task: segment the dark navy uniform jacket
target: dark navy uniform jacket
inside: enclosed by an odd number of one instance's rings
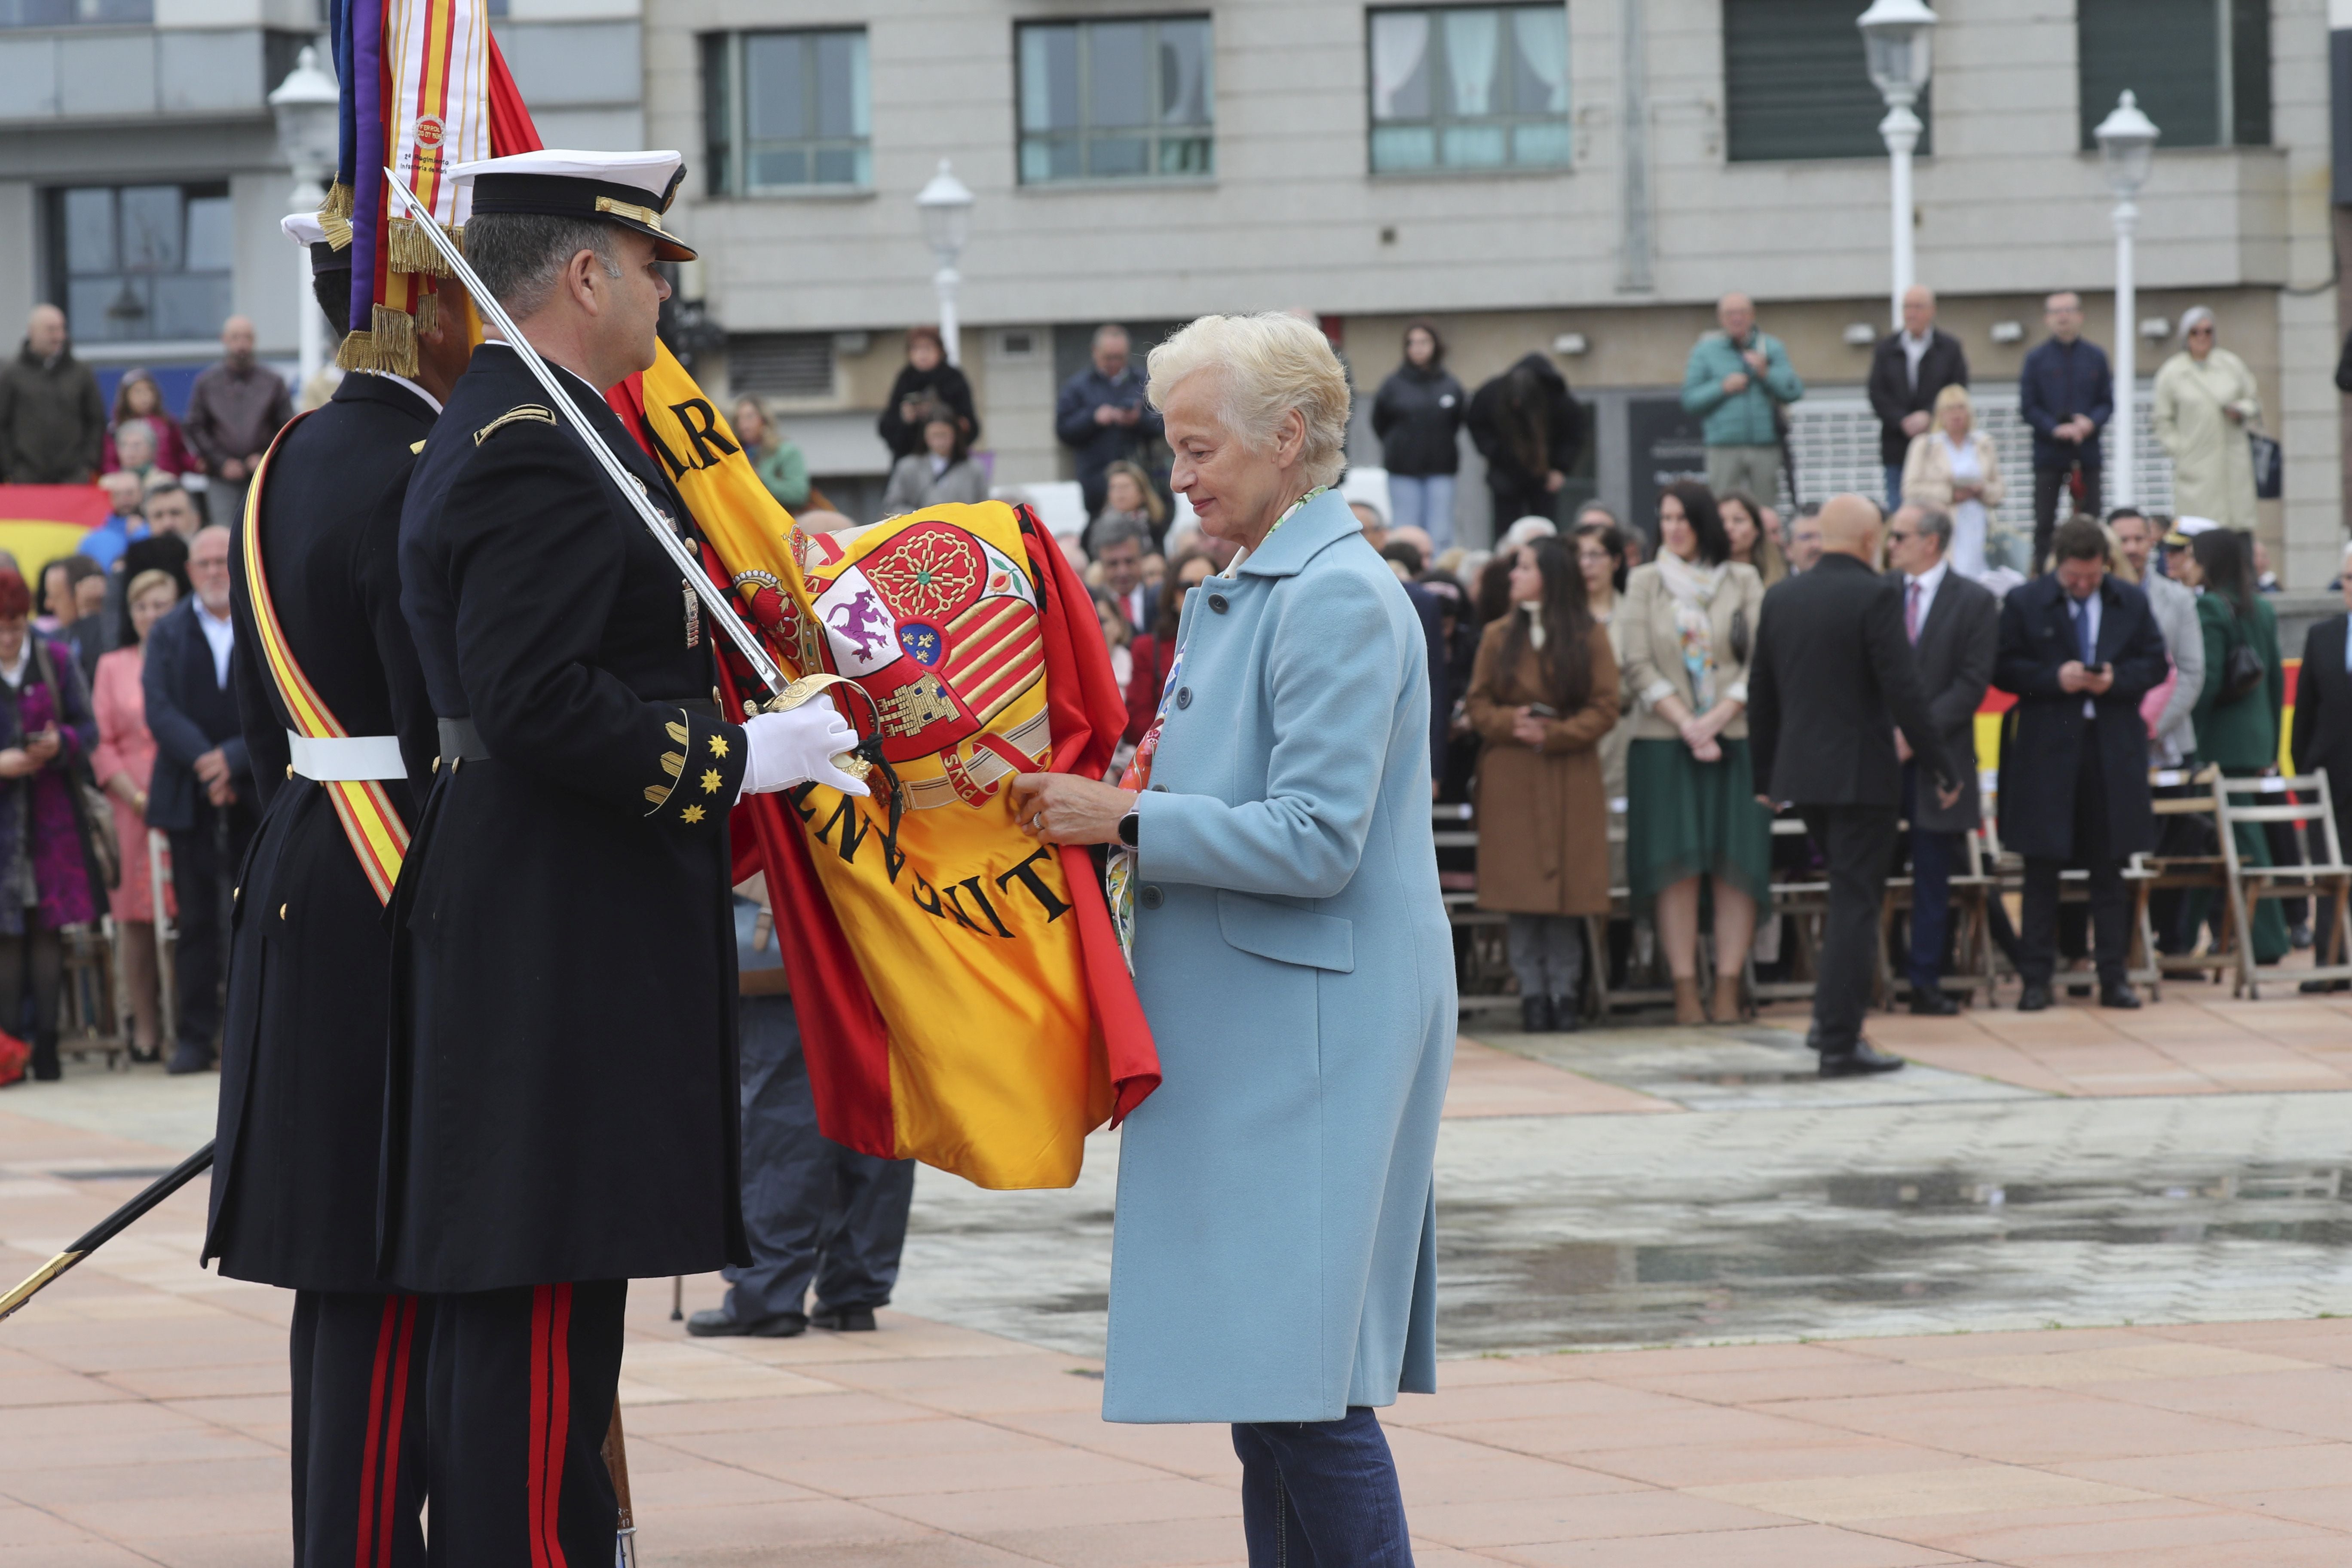
[[[389,1005],[389,946],[381,903],[352,850],[324,784],[289,773],[289,715],[261,654],[240,528],[231,561],[236,640],[231,673],[263,816],[236,882],[210,1221],[204,1256],[220,1256],[222,1274],[291,1288],[356,1292],[376,1288],[374,1238]],[[268,464],[257,521],[271,596],[295,659],[349,735],[393,735],[397,707],[416,708],[422,679],[399,605],[396,550],[400,501],[417,444],[433,426],[435,409],[414,390],[380,375],[351,374],[329,402],[287,435]],[[415,776],[428,776],[434,737],[429,722],[400,735],[404,760]],[[414,822],[415,798],[405,776],[383,785],[403,822]]]
[[[400,528],[403,600],[436,717],[470,721],[488,758],[443,755],[394,904],[394,1021],[380,1264],[403,1289],[438,1291],[694,1273],[747,1260],[740,1211],[734,953],[727,819],[746,761],[743,731],[715,717],[712,633],[680,574],[509,348],[479,348],[415,468]],[[576,406],[668,517],[687,515],[663,474],[587,384],[559,371]]]

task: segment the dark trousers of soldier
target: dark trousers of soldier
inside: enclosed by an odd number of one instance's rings
[[[427,1382],[429,1485],[434,1568],[602,1568],[614,1561],[618,1501],[601,1452],[614,1408],[627,1282],[615,1280],[526,1287],[437,1296]]]
[[[223,809],[200,802],[194,828],[170,833],[177,934],[173,960],[176,980],[178,1043],[211,1053],[222,1022],[221,980],[226,942],[222,921],[225,899],[257,826],[253,812],[240,802]]]
[[[741,998],[740,1026],[744,1217],[754,1264],[723,1271],[732,1287],[725,1304],[730,1317],[746,1323],[776,1317],[804,1318],[804,1299],[814,1281],[817,1310],[870,1310],[887,1304],[898,1276],[913,1189],[915,1162],[878,1158],[843,1148],[820,1135],[797,1020],[789,995],[748,995]]]
[[[297,1291],[289,1340],[292,1385],[291,1489],[296,1568],[416,1568],[426,1560],[420,1514],[426,1489],[426,1378],[434,1310],[431,1300],[408,1294]]]

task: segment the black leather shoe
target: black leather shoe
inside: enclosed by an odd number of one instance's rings
[[[693,1337],[750,1337],[780,1338],[798,1336],[804,1331],[809,1321],[798,1314],[781,1314],[747,1322],[734,1319],[723,1307],[695,1311],[688,1320],[687,1331]]]
[[[2142,1000],[2133,986],[2126,981],[2109,985],[2101,985],[2099,995],[2099,1005],[2104,1008],[2136,1010],[2143,1007]]]
[[[877,1329],[875,1313],[872,1309],[852,1308],[835,1310],[821,1310],[811,1315],[809,1321],[813,1326],[835,1331],[853,1332],[874,1331]]]
[[[1540,995],[1522,996],[1522,1031],[1529,1034],[1549,1032],[1553,1026],[1551,1000]]]
[[[2047,984],[2029,983],[2024,986],[2016,1005],[2020,1012],[2034,1012],[2049,1009],[2053,1005],[2052,992]]]
[[[1909,1012],[1915,1016],[1948,1016],[1957,1015],[1960,1010],[1958,1003],[1938,988],[1914,987],[1909,999]]]
[[[210,1070],[214,1064],[213,1053],[208,1046],[184,1041],[176,1046],[166,1066],[167,1074],[183,1075]]]
[[[1819,1077],[1825,1079],[1880,1074],[1898,1070],[1906,1065],[1904,1058],[1878,1051],[1866,1041],[1857,1041],[1852,1051],[1838,1055],[1823,1055],[1819,1067]]]
[[[2305,994],[2324,994],[2352,989],[2352,982],[2341,981],[2313,980],[2301,983],[2299,992]]]
[[[1550,1026],[1555,1032],[1569,1033],[1578,1032],[1580,1026],[1580,1006],[1576,997],[1552,997],[1550,1001],[1549,1014]]]

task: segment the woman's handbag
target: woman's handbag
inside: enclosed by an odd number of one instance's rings
[[[83,841],[96,875],[109,889],[120,888],[122,868],[121,850],[108,797],[98,788],[88,757],[77,755],[68,767],[67,782]],[[46,644],[35,634],[34,647],[43,681],[55,692],[62,692]],[[61,694],[57,705],[62,723],[63,705]]]
[[[2259,500],[2277,500],[2282,494],[2283,474],[2283,450],[2277,440],[2259,431],[2250,431],[2248,437],[2256,495]]]
[[[2242,628],[2236,628],[2236,614],[2232,611],[2233,629],[2241,630],[2240,639],[2233,642],[2224,659],[2218,705],[2230,705],[2241,700],[2264,682],[2267,671],[2260,656],[2242,637]]]

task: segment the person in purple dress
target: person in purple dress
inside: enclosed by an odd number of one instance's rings
[[[91,922],[104,910],[102,884],[94,874],[76,785],[97,742],[94,715],[78,662],[70,647],[31,629],[32,593],[17,570],[0,566],[0,1031],[24,1033],[29,1011],[33,1075],[37,1080],[58,1078],[58,1019],[62,974],[63,928]]]

